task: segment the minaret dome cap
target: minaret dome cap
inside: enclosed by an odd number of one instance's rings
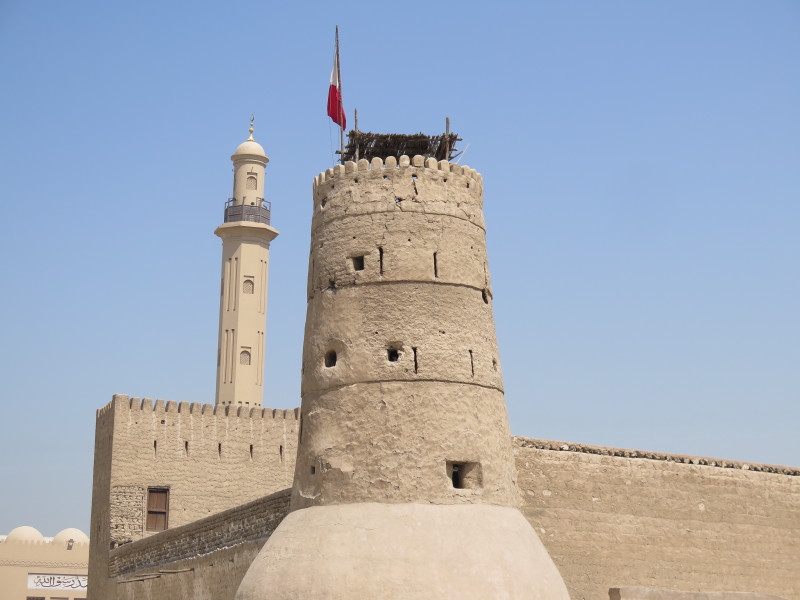
[[[266,154],[262,146],[251,138],[240,144],[236,149],[233,156],[250,155],[256,155],[267,159]]]
[[[269,160],[262,146],[254,140],[253,136],[254,126],[254,116],[251,116],[248,139],[237,147],[231,158],[235,160],[239,156],[255,156]]]

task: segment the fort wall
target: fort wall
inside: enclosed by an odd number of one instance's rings
[[[515,437],[514,444],[523,514],[537,531],[568,586],[572,600],[606,600],[611,587],[645,586],[680,591],[753,592],[800,600],[800,469],[794,468]],[[183,597],[231,600],[248,566],[288,509],[289,491],[283,491],[205,519],[116,549],[111,552],[111,600]]]
[[[170,530],[291,486],[297,445],[299,411],[157,401],[115,395],[112,401],[97,412],[92,515],[89,597],[98,600],[109,597],[101,582],[108,580],[108,550],[156,533],[147,530],[148,488],[168,489],[167,524]]]
[[[609,587],[640,586],[688,591],[760,592],[794,600],[800,600],[800,469],[705,458],[537,440],[516,437],[515,450],[522,511],[539,534],[567,584],[572,600],[607,598]]]
[[[247,569],[265,541],[288,512],[290,493],[288,489],[163,533],[112,550],[110,557],[111,594],[108,599],[131,600],[145,598],[189,598],[204,600],[233,600],[237,588]]]

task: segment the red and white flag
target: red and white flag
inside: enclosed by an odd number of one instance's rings
[[[346,127],[346,118],[342,100],[339,63],[338,28],[337,26],[336,37],[336,50],[333,67],[331,73],[327,104],[327,113],[330,118],[344,130]]]

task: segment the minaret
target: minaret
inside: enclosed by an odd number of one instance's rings
[[[301,428],[290,513],[270,537],[242,581],[236,600],[340,599],[469,600],[486,598],[568,600],[568,592],[551,558],[517,507],[516,477],[494,326],[485,239],[482,178],[472,169],[431,158],[402,156],[345,163],[327,171],[315,179],[307,314],[303,360]]]
[[[216,395],[216,404],[261,407],[263,395],[264,359],[269,253],[270,242],[279,232],[270,226],[270,203],[264,200],[265,170],[269,160],[260,144],[253,139],[253,122],[251,121],[249,138],[238,146],[232,157],[234,174],[233,195],[225,204],[224,223],[214,231],[223,241]]]

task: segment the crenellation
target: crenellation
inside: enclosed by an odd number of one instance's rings
[[[716,467],[722,469],[739,469],[745,471],[763,472],[794,476],[800,476],[800,468],[772,465],[696,456],[665,453],[574,443],[521,437],[515,436],[515,444],[520,446],[560,452],[570,452],[637,459],[644,459],[694,465]]]

